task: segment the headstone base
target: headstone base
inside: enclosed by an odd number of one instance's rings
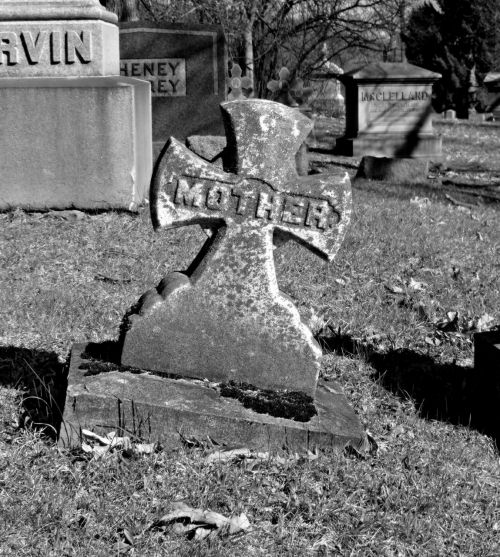
[[[240,445],[251,449],[275,452],[286,450],[302,452],[320,447],[344,446],[349,442],[359,448],[363,445],[365,437],[358,419],[339,387],[333,382],[319,383],[314,403],[318,414],[306,423],[259,413],[244,407],[238,400],[223,397],[206,383],[198,380],[173,379],[147,373],[133,373],[108,364],[107,371],[91,374],[81,366],[85,361],[82,357],[87,345],[75,345],[71,354],[66,401],[60,435],[60,443],[66,446],[76,446],[81,440],[81,429],[85,428],[103,434],[114,430],[120,435],[134,436],[151,441],[159,441],[166,449],[182,446],[182,436],[205,440],[209,437],[221,445]]]
[[[342,137],[337,139],[334,151],[336,155],[357,157],[362,156],[397,158],[429,158],[434,159],[442,157],[442,137],[431,133],[416,133],[410,132],[407,134],[361,133],[356,137]]]
[[[116,76],[110,77],[60,78],[0,78],[0,108],[2,115],[2,132],[0,136],[0,165],[2,169],[2,194],[0,198],[0,211],[17,207],[29,210],[64,209],[68,208],[91,209],[117,209],[136,210],[147,196],[152,169],[151,108],[149,83],[141,80]]]
[[[429,161],[425,159],[401,159],[381,158],[369,156],[364,156],[361,161],[355,178],[360,178],[393,182],[413,183],[425,181],[428,175]]]

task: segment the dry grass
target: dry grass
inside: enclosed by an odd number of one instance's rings
[[[94,460],[79,450],[70,452],[51,445],[37,431],[19,428],[19,388],[36,388],[43,399],[39,376],[49,388],[59,381],[63,363],[73,342],[116,339],[122,315],[140,294],[158,282],[167,271],[185,268],[203,241],[203,233],[197,228],[153,234],[146,211],[141,216],[113,213],[90,215],[74,222],[20,211],[0,216],[0,269],[2,285],[0,324],[0,555],[115,555],[119,552],[143,556],[176,555],[224,555],[467,556],[500,556],[500,467],[492,439],[468,425],[470,403],[467,380],[472,373],[472,329],[485,312],[500,324],[500,224],[496,207],[478,206],[470,209],[439,203],[420,204],[355,189],[353,224],[334,264],[328,265],[291,241],[275,253],[280,287],[295,298],[305,316],[313,308],[326,353],[323,374],[339,379],[356,411],[379,445],[377,452],[364,456],[339,451],[319,455],[316,460],[295,459],[206,464],[203,449],[161,451],[151,456],[129,457],[117,451],[104,460]],[[168,530],[144,528],[165,514],[174,500],[184,500],[194,507],[208,508],[229,516],[245,512],[252,523],[252,531],[235,539],[214,536],[204,541],[190,541]],[[447,332],[440,328],[448,312],[458,312],[456,326]],[[125,527],[134,535],[133,546],[117,547]]]

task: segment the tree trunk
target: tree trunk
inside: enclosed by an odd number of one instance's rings
[[[247,12],[247,20],[244,32],[245,56],[246,77],[250,79],[252,83],[252,89],[255,90],[254,75],[254,56],[253,37],[253,33],[256,16],[256,0],[254,0],[250,8]]]
[[[138,21],[139,17],[138,0],[122,0],[122,6],[121,21]]]

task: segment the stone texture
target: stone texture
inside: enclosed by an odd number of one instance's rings
[[[336,153],[348,156],[360,156],[364,155],[396,158],[441,156],[441,140],[434,135],[432,128],[432,83],[441,78],[439,74],[409,64],[373,63],[360,69],[345,73],[339,77],[346,87],[346,134],[336,142]]]
[[[225,136],[191,136],[186,139],[186,146],[196,154],[208,162],[212,162],[220,167],[224,166],[226,140]],[[304,142],[300,147],[295,157],[296,163],[296,169],[299,176],[307,176],[309,172],[309,154],[307,145]]]
[[[39,20],[97,19],[113,23],[117,23],[118,19],[115,14],[107,10],[100,4],[98,0],[35,0],[2,0],[0,7],[0,21]]]
[[[70,77],[119,75],[119,37],[116,16],[102,7],[97,0],[70,1],[62,0],[51,0],[34,2],[25,0],[4,0],[0,6],[0,78],[9,77]]]
[[[186,273],[173,273],[164,278],[157,288],[146,293],[124,324],[122,364],[137,367],[220,381],[233,381],[249,383],[257,387],[298,391],[314,396],[321,358],[321,350],[290,299],[279,291],[273,262],[273,236],[275,232],[289,236],[331,261],[342,242],[351,214],[351,194],[347,173],[323,174],[300,178],[296,171],[295,155],[312,125],[311,121],[293,109],[270,101],[245,100],[223,103],[222,110],[226,128],[228,160],[232,173],[225,172],[199,158],[175,139],[171,140],[160,161],[153,180],[150,199],[153,223],[157,227],[176,227],[193,224],[215,227],[214,233]]]
[[[144,373],[134,373],[119,371],[118,367],[93,376],[82,368],[86,361],[80,356],[85,349],[85,345],[76,345],[72,350],[64,415],[59,441],[66,446],[76,446],[81,440],[81,429],[85,428],[101,433],[115,431],[120,435],[132,435],[151,441],[158,441],[165,447],[170,449],[182,446],[181,436],[203,440],[209,437],[221,445],[236,445],[274,453],[284,451],[303,452],[321,447],[343,446],[350,443],[362,450],[364,434],[355,414],[348,404],[341,390],[334,382],[320,383],[315,400],[317,415],[307,422],[299,422],[288,419],[272,417],[243,407],[237,400],[221,397],[216,390],[198,381],[176,380]]]
[[[9,77],[73,77],[119,75],[119,40],[118,27],[110,23],[96,20],[78,21],[39,21],[5,22],[0,20],[0,78]]]
[[[0,134],[0,156],[2,171],[2,189],[0,199],[0,210],[18,207],[27,209],[70,208],[114,208],[134,210],[146,197],[152,165],[150,125],[139,125],[139,121],[146,122],[151,119],[149,85],[145,82],[116,76],[107,78],[52,78],[0,79],[0,105],[2,112],[2,128],[4,133]]]
[[[120,24],[120,42],[121,74],[149,80],[152,86],[153,126],[153,139],[156,153],[162,148],[171,135],[183,142],[191,135],[222,135],[224,130],[218,105],[226,99],[226,70],[227,64],[224,38],[221,27],[209,25],[154,24],[150,22],[135,22]]]
[[[414,183],[418,181],[426,181],[429,167],[429,161],[424,159],[396,159],[366,156],[361,159],[356,178],[361,178],[394,182],[401,183]]]

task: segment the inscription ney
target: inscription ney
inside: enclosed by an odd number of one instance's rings
[[[165,58],[163,59],[133,59],[121,60],[120,67],[120,73],[124,76],[141,78],[150,82],[151,86],[151,93],[153,97],[163,97],[186,96],[186,61],[182,58]]]

